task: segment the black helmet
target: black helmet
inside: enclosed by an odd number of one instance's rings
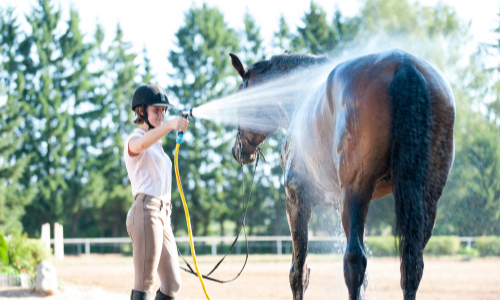
[[[151,106],[157,106],[174,107],[170,103],[167,97],[166,93],[162,88],[157,85],[149,83],[150,84],[140,86],[135,92],[133,98],[131,110],[135,111],[136,106],[142,106],[143,115],[141,117],[146,123],[149,127],[149,129],[154,128],[149,122],[146,109],[146,105]]]
[[[174,107],[170,103],[167,97],[166,92],[159,86],[154,84],[148,83],[150,84],[140,86],[135,92],[133,97],[132,106],[133,112],[137,106],[142,105],[157,106],[161,106]]]

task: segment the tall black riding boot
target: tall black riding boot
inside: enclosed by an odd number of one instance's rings
[[[165,295],[160,292],[160,290],[159,288],[156,294],[156,296],[154,300],[175,300],[175,298]]]
[[[131,295],[131,300],[151,300],[150,293],[148,292],[142,292],[134,290],[132,290]]]

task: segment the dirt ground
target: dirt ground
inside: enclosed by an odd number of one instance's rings
[[[463,300],[468,299],[496,300],[500,298],[500,258],[477,258],[469,260],[461,258],[438,258],[426,257],[424,275],[417,295],[418,299],[442,300],[447,299]],[[129,293],[133,283],[133,269],[132,258],[119,255],[92,255],[88,258],[67,256],[62,262],[55,262],[61,290],[57,295],[44,298],[52,300],[73,299],[99,299],[124,300],[129,299]],[[288,281],[288,272],[291,259],[289,255],[251,256],[243,273],[235,282],[224,284],[205,282],[211,299],[223,300],[244,299],[291,299],[292,296]],[[311,272],[310,284],[305,296],[306,299],[348,299],[342,272],[342,259],[325,255],[317,256],[312,255],[307,259]],[[370,258],[368,262],[369,282],[365,299],[402,299],[402,293],[399,284],[399,261],[395,258]],[[177,299],[205,299],[200,283],[196,277],[182,271],[183,285]],[[229,279],[239,272],[244,260],[243,256],[231,256],[215,273],[216,278]],[[0,298],[33,300],[42,298],[28,290],[17,288],[0,288]],[[216,261],[212,256],[198,257],[201,272],[209,271]],[[155,291],[159,285],[158,281]]]

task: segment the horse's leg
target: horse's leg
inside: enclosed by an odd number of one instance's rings
[[[343,194],[342,211],[342,223],[347,239],[347,245],[344,257],[344,278],[349,291],[349,300],[356,300],[360,299],[360,288],[364,280],[367,262],[367,258],[365,253],[363,240],[365,219],[368,210],[369,202],[371,198],[371,193],[350,187],[346,189]]]
[[[310,220],[313,207],[306,197],[305,193],[307,188],[300,184],[298,178],[293,178],[286,183],[287,205],[286,209],[288,221],[292,237],[293,248],[292,263],[289,275],[290,286],[295,300],[303,299],[304,294],[309,282],[310,269],[307,267],[306,260],[308,252],[308,225]]]

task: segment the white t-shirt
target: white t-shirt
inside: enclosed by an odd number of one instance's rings
[[[135,197],[138,193],[142,193],[157,197],[166,202],[171,202],[172,164],[170,159],[163,149],[161,139],[146,150],[142,152],[138,155],[133,157],[129,155],[128,149],[129,142],[131,138],[136,136],[141,137],[147,132],[139,128],[129,135],[125,141],[124,154],[126,167],[131,184],[133,197]]]

